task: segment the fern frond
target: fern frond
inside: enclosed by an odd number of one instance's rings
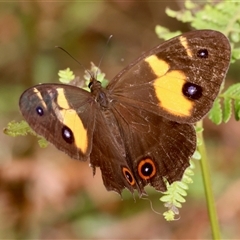
[[[186,202],[185,198],[187,195],[188,185],[193,182],[192,177],[194,174],[193,170],[195,167],[194,161],[193,163],[192,159],[190,162],[190,166],[185,170],[182,180],[180,181],[173,182],[171,185],[167,183],[167,191],[163,193],[163,196],[159,199],[165,204],[163,205],[169,209],[167,211],[163,213],[164,218],[168,221],[171,221],[176,220],[175,216],[179,214],[179,210],[178,209],[182,207],[182,203]]]
[[[189,22],[192,27],[196,29],[211,29],[221,31],[227,35],[231,35],[232,41],[239,42],[239,21],[240,7],[240,3],[236,1],[235,2],[229,1],[223,1],[215,4],[215,3],[210,2],[204,5],[202,2],[194,2],[189,0],[185,2],[185,9],[178,11],[172,10],[168,8],[166,9],[166,13],[169,17],[173,17],[182,22]]]
[[[222,123],[222,110],[220,100],[220,98],[217,98],[214,102],[211,110],[210,111],[208,115],[209,119],[217,125],[220,125],[218,124]]]
[[[226,91],[219,95],[219,96],[214,103],[209,115],[210,120],[214,122],[215,124],[219,124],[223,122],[225,123],[228,122],[232,114],[233,111],[234,113],[235,118],[238,122],[240,119],[240,83],[238,83],[230,86]],[[221,106],[220,100],[222,100],[222,104]]]
[[[75,79],[75,75],[73,73],[70,69],[71,68],[68,68],[64,70],[60,70],[58,73],[59,79],[60,82],[68,84],[73,80]]]
[[[35,132],[32,130],[26,121],[23,120],[19,122],[13,121],[9,122],[7,126],[3,131],[6,135],[14,137],[19,136],[25,136],[30,133],[34,135]]]
[[[236,83],[238,84],[231,85],[225,92],[220,95],[221,98],[223,98],[223,120],[225,123],[228,122],[232,114],[232,104],[233,106],[234,114],[235,118],[238,122],[240,114],[240,83]]]
[[[181,31],[178,31],[172,32],[168,29],[159,25],[158,24],[155,28],[155,31],[158,37],[162,39],[167,40],[176,36],[180,35],[181,33]]]
[[[43,148],[47,147],[48,143],[47,140],[33,131],[26,121],[23,120],[19,122],[13,121],[9,122],[6,128],[4,128],[3,132],[7,135],[14,137],[21,136],[25,136],[29,134],[35,136],[39,139],[38,142],[40,147]]]
[[[234,103],[234,115],[236,120],[239,121],[240,119],[240,100],[235,100]]]

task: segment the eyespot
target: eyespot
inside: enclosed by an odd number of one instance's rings
[[[182,92],[184,95],[185,96],[191,99],[195,99],[194,100],[198,99],[202,97],[202,87],[198,85],[188,82],[183,85]]]
[[[128,168],[124,167],[123,166],[122,171],[124,176],[128,183],[132,186],[135,184],[135,180],[132,174]]]
[[[198,49],[197,56],[200,58],[208,58],[208,50],[206,49],[200,49],[199,51]]]
[[[74,136],[71,129],[66,126],[65,125],[62,129],[62,136],[65,141],[70,144],[72,144],[74,141]]]
[[[43,108],[39,106],[36,108],[36,111],[39,116],[43,116],[44,114]]]
[[[138,173],[141,178],[145,180],[147,180],[153,177],[156,173],[156,169],[155,164],[152,159],[148,158],[144,158],[146,159],[141,160],[138,165]]]

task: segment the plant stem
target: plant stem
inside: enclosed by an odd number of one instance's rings
[[[200,162],[203,180],[204,187],[205,191],[206,199],[208,210],[209,218],[211,225],[212,232],[212,236],[214,240],[220,239],[220,235],[219,224],[216,209],[215,202],[212,189],[212,185],[211,181],[209,165],[207,159],[206,150],[202,131],[201,131],[197,133],[198,137],[198,138],[201,142],[201,143],[198,147],[198,151],[200,152],[201,156],[201,160]],[[201,127],[202,129],[202,121],[197,122],[197,127]]]

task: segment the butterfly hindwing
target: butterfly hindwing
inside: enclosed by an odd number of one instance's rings
[[[120,128],[114,114],[110,111],[107,110],[103,112],[97,112],[96,120],[95,125],[95,130],[93,134],[93,148],[90,157],[90,163],[93,168],[100,167],[101,172],[103,180],[105,187],[109,190],[114,190],[120,194],[124,188],[128,188],[132,193],[136,186],[132,186],[125,177],[122,170],[123,168],[128,169],[131,167],[127,161],[126,143],[124,139]]]
[[[184,171],[189,165],[189,160],[196,148],[196,135],[193,126],[188,124],[181,124],[171,121],[145,110],[139,110],[129,106],[127,107],[116,103],[113,108],[114,113],[123,136],[127,154],[126,155],[127,162],[129,163],[129,169],[132,173],[135,180],[133,186],[140,191],[140,194],[144,193],[144,187],[149,184],[159,191],[165,191],[166,187],[164,179],[171,183],[177,180],[180,180]],[[124,173],[123,168],[122,169],[122,173]],[[125,178],[127,177],[123,174]]]

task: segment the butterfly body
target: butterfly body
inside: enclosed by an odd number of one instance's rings
[[[165,42],[143,55],[119,73],[109,84],[105,90],[93,76],[90,82],[90,93],[75,86],[60,84],[44,84],[35,86],[25,91],[20,98],[20,108],[23,115],[33,129],[71,157],[84,161],[89,160],[94,172],[96,167],[100,167],[104,184],[108,190],[113,190],[120,193],[125,187],[132,192],[136,189],[140,196],[145,194],[144,187],[148,184],[152,185],[156,190],[162,191],[166,190],[165,180],[171,183],[182,178],[183,173],[189,164],[189,160],[196,148],[196,135],[192,124],[201,119],[210,109],[219,91],[230,61],[230,47],[227,38],[219,32],[208,30],[190,32]]]

